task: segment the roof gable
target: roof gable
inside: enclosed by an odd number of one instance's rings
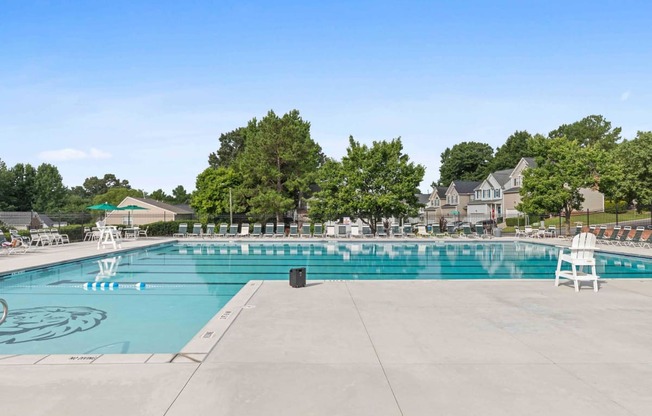
[[[521,158],[521,159],[514,169],[512,171],[508,177],[513,178],[519,176],[523,170],[529,167],[536,167],[536,161],[532,158]]]
[[[490,174],[495,180],[497,184],[501,187],[503,187],[509,183],[512,170],[513,169],[505,169],[507,170],[502,170],[494,172]]]
[[[476,187],[482,183],[479,181],[469,181],[455,180],[451,185],[456,190],[458,194],[462,195],[467,194],[473,194]]]
[[[147,205],[168,211],[172,213],[179,214],[193,214],[193,212],[181,206],[177,206],[149,198],[131,197],[127,197],[118,205],[129,205],[129,199],[134,200],[140,203],[139,205],[146,205],[144,206],[146,209]]]

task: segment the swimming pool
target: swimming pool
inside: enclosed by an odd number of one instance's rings
[[[249,280],[287,280],[289,268],[306,267],[308,280],[378,279],[554,279],[558,248],[523,242],[364,242],[301,243],[284,241],[240,243],[216,242],[200,244],[170,244],[14,274],[0,276],[0,294],[10,303],[10,314],[6,322],[0,326],[0,354],[42,354],[177,353]],[[598,274],[604,278],[648,278],[652,272],[652,260],[599,253],[598,258]]]

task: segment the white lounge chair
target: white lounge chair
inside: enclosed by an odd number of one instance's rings
[[[243,223],[242,222],[240,232],[238,235],[238,237],[248,237],[250,236],[250,232],[249,223],[247,222]]]
[[[559,286],[559,279],[564,278],[574,281],[575,292],[579,291],[579,285],[581,281],[589,281],[593,282],[593,288],[596,293],[598,290],[598,281],[599,277],[596,273],[596,262],[594,256],[594,252],[596,249],[596,238],[594,234],[590,233],[578,233],[573,239],[571,245],[569,254],[565,253],[566,248],[562,247],[560,250],[557,268],[555,275],[555,286]],[[561,270],[564,263],[570,263],[570,270]],[[590,268],[590,273],[584,270],[585,267]]]

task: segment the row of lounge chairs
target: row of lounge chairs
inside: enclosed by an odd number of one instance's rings
[[[310,232],[311,224],[304,224],[299,233],[298,224],[291,224],[287,233],[284,225],[275,226],[274,223],[267,223],[264,228],[261,223],[255,223],[250,231],[249,223],[237,224],[229,224],[222,223],[218,227],[213,223],[207,224],[205,231],[200,223],[194,223],[192,232],[188,232],[187,224],[183,223],[179,225],[178,232],[174,233],[173,237],[191,238],[236,237],[283,237],[287,236],[292,237],[309,237],[313,236],[318,237],[324,236],[323,228],[323,224],[314,224],[314,233]]]
[[[189,238],[210,238],[219,237],[227,238],[244,237],[305,237],[366,238],[383,238],[392,237],[397,238],[408,237],[423,237],[427,238],[448,236],[448,233],[442,232],[437,224],[433,226],[431,232],[428,232],[426,226],[420,225],[415,228],[411,225],[393,225],[387,229],[379,223],[374,234],[370,226],[353,224],[349,226],[341,224],[330,226],[318,223],[312,225],[307,223],[300,227],[296,224],[290,224],[288,228],[281,224],[276,226],[272,223],[266,223],[264,228],[261,223],[255,223],[252,230],[248,223],[238,224],[230,224],[223,223],[218,226],[213,223],[208,223],[204,231],[202,224],[198,223],[193,224],[192,232],[188,232],[188,227],[187,223],[181,223],[177,232],[172,237]],[[461,233],[453,236],[473,238],[483,238],[492,236],[479,227],[474,233],[469,227],[465,227]]]
[[[27,252],[30,248],[38,246],[52,246],[71,243],[68,234],[62,234],[56,229],[51,228],[49,229],[30,230],[30,237],[20,235],[17,230],[11,228],[10,232],[11,240],[9,241],[4,234],[0,233],[0,243],[2,243],[2,254],[22,254]]]
[[[30,244],[36,246],[57,245],[62,244],[66,244],[70,243],[69,235],[65,234],[60,234],[58,230],[53,228],[46,229],[41,229],[37,230],[35,229],[30,230]]]
[[[590,231],[595,234],[598,243],[607,245],[652,248],[652,232],[649,232],[646,238],[642,238],[645,231],[646,231],[644,227],[640,226],[633,230],[631,226],[616,226],[611,229],[608,229],[602,225],[591,229]]]

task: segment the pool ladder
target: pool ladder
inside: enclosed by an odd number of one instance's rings
[[[1,324],[5,321],[8,314],[8,305],[6,301],[4,299],[0,298],[0,303],[2,306],[2,314],[0,318],[0,324]]]

